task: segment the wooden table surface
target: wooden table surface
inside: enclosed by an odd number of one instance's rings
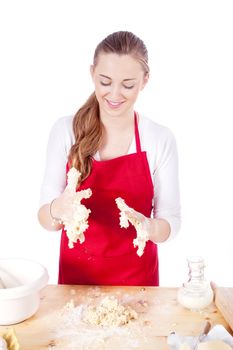
[[[130,287],[90,286],[52,285],[48,285],[41,292],[41,303],[38,312],[31,318],[16,325],[0,327],[0,333],[12,327],[14,328],[22,350],[66,350],[73,349],[94,350],[98,349],[123,350],[133,349],[148,350],[167,350],[166,337],[171,331],[175,331],[181,335],[197,335],[202,329],[205,320],[210,320],[212,325],[221,324],[231,333],[230,323],[226,321],[214,302],[207,308],[199,312],[190,311],[178,304],[176,298],[177,288],[155,287]],[[76,316],[70,311],[62,312],[66,304],[73,300],[75,306],[88,305],[106,296],[114,296],[121,302],[130,306],[138,312],[138,319],[124,326],[105,329],[95,326],[84,326],[80,324],[80,317]],[[228,309],[233,309],[232,301],[225,303],[225,299],[221,296]],[[233,288],[225,289],[224,293],[233,296]],[[221,295],[221,287],[219,294]]]

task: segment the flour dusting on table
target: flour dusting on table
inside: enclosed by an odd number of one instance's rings
[[[142,341],[147,342],[147,337],[142,334],[142,327],[147,327],[143,313],[147,307],[147,303],[141,299],[141,293],[135,297],[126,295],[122,296],[102,293],[99,294],[97,289],[88,292],[86,296],[82,301],[77,302],[78,296],[73,295],[77,300],[70,299],[59,311],[55,318],[57,322],[53,325],[54,343],[48,350],[74,350],[78,349],[87,350],[121,350],[119,349],[129,350],[140,349],[140,345],[138,341],[140,335]]]

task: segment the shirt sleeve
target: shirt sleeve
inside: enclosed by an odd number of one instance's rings
[[[154,186],[154,205],[153,216],[156,218],[166,219],[169,223],[171,228],[171,232],[168,240],[170,240],[177,234],[180,229],[181,222],[180,205],[180,199],[178,165],[178,155],[176,141],[172,132],[168,128],[162,129],[160,137],[158,137],[157,153],[152,174]]]
[[[72,130],[72,119],[67,117],[63,117],[56,122],[51,129],[48,141],[46,154],[45,169],[42,183],[40,193],[40,198],[39,203],[40,207],[45,204],[50,203],[53,199],[58,197],[64,190],[66,185],[66,166],[70,149],[72,145],[74,137]]]
[[[153,184],[154,186],[154,199],[152,216],[155,218],[165,219],[170,225],[171,230],[170,235],[167,241],[176,236],[180,229],[181,223],[180,193],[179,186],[178,156],[176,140],[174,135],[170,129],[162,125],[156,123],[150,119],[144,116],[140,116],[139,125],[141,144],[143,151],[146,151]]]

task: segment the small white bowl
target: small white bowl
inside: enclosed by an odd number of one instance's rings
[[[46,286],[49,278],[46,268],[36,261],[20,258],[7,258],[3,259],[0,259],[0,277],[1,281],[0,296],[0,325],[9,325],[18,323],[23,321],[34,315],[39,308],[40,302],[40,290]]]

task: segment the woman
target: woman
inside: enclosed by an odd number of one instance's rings
[[[155,286],[159,284],[158,257],[157,244],[172,238],[178,232],[180,224],[180,213],[178,179],[177,152],[174,136],[168,129],[135,112],[134,105],[140,92],[146,85],[149,77],[148,56],[147,50],[142,40],[130,32],[120,31],[107,36],[96,48],[91,73],[95,91],[73,117],[60,118],[52,129],[48,143],[47,162],[41,193],[41,205],[38,215],[41,225],[48,230],[62,230],[59,269],[59,283],[66,284],[133,285]],[[68,239],[63,227],[58,219],[54,225],[54,217],[61,218],[63,212],[71,210],[72,198],[66,189],[66,173],[71,166],[79,170],[82,176],[77,191],[90,188],[93,195],[81,203],[91,210],[88,222],[89,226],[85,233],[85,242],[77,242],[71,250],[68,246]],[[132,243],[135,237],[135,229],[131,224],[126,230],[119,226],[119,211],[114,200],[119,197],[123,198],[128,205],[135,210],[134,215],[147,231],[149,237],[143,255],[139,257]]]

